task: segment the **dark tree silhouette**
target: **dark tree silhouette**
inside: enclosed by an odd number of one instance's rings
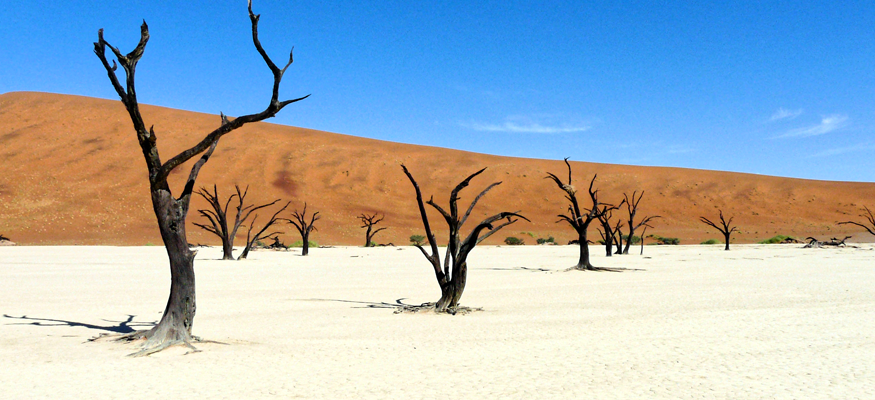
[[[384,219],[384,216],[379,218],[379,213],[375,213],[372,215],[368,215],[363,213],[358,217],[363,224],[360,228],[366,228],[366,240],[365,247],[371,247],[375,245],[372,241],[373,237],[379,232],[386,229],[385,227],[374,230],[373,228]]]
[[[316,231],[317,229],[314,224],[319,218],[319,211],[312,214],[308,223],[306,215],[307,213],[307,204],[305,204],[302,212],[294,211],[292,215],[294,219],[286,220],[295,226],[298,230],[302,237],[303,248],[302,249],[302,256],[307,256],[309,248],[309,236],[312,231]]]
[[[248,185],[242,193],[239,186],[235,184],[236,194],[230,196],[223,206],[220,201],[215,184],[212,193],[203,187],[194,193],[199,195],[207,201],[212,209],[198,209],[199,214],[208,219],[210,225],[195,223],[193,224],[221,238],[223,251],[223,260],[233,260],[233,245],[239,228],[249,217],[253,212],[272,205],[279,201],[278,199],[266,204],[256,206],[254,205],[244,205],[245,198],[248,193]],[[229,225],[229,221],[227,215],[228,207],[235,197],[237,200],[236,213],[233,225]]]
[[[731,226],[732,221],[734,217],[730,217],[728,221],[724,219],[723,214],[721,209],[719,212],[719,218],[720,226],[710,220],[704,217],[700,217],[700,221],[716,229],[724,235],[725,243],[725,250],[730,250],[730,236],[732,233],[737,231],[736,227]]]
[[[862,213],[859,215],[867,220],[868,224],[858,222],[850,221],[838,222],[839,225],[847,224],[854,225],[861,227],[867,230],[870,234],[875,235],[875,215],[868,208],[864,206],[865,213]]]
[[[598,190],[593,190],[594,182],[598,175],[594,175],[590,183],[588,191],[592,206],[588,209],[581,209],[576,196],[577,191],[572,184],[571,167],[567,157],[564,160],[568,170],[568,183],[563,183],[561,179],[549,172],[547,178],[552,180],[556,183],[558,187],[566,193],[566,198],[570,204],[568,208],[568,215],[559,215],[561,221],[566,221],[574,228],[578,235],[578,243],[580,247],[580,252],[578,264],[571,269],[584,270],[601,270],[592,265],[589,258],[589,251],[587,237],[587,230],[591,222],[599,218],[604,211],[599,206],[604,204],[599,202],[598,197]]]
[[[839,239],[834,237],[827,241],[822,242],[813,237],[807,237],[806,240],[810,241],[802,248],[818,248],[830,246],[837,247],[846,247],[846,240],[852,238],[852,236],[847,236],[842,239]]]
[[[466,285],[467,269],[467,257],[476,245],[504,227],[522,219],[529,220],[515,212],[501,212],[485,219],[475,226],[463,241],[460,237],[460,231],[478,201],[491,189],[502,182],[497,182],[490,185],[474,198],[464,215],[460,216],[457,204],[459,192],[469,185],[470,180],[483,172],[485,168],[480,170],[469,176],[457,185],[451,192],[449,202],[449,212],[433,202],[433,197],[424,203],[419,186],[404,164],[400,165],[414,187],[419,210],[427,238],[431,248],[431,255],[419,244],[414,244],[431,263],[441,290],[441,297],[433,306],[435,311],[455,313]],[[443,266],[441,264],[440,255],[434,235],[431,229],[424,204],[430,205],[443,216],[449,228],[449,238]],[[495,221],[508,219],[497,226],[492,226]],[[489,230],[481,236],[484,229]]]
[[[246,244],[238,260],[246,259],[251,249],[258,241],[266,239],[275,239],[278,243],[278,238],[275,236],[284,232],[276,231],[272,231],[268,233],[264,233],[270,228],[278,222],[289,221],[285,219],[279,218],[277,216],[291,204],[288,201],[284,206],[275,212],[264,226],[253,235],[252,233],[258,216],[256,213],[247,231],[247,237]]]
[[[648,223],[657,218],[661,218],[661,216],[650,216],[644,217],[641,221],[636,224],[635,219],[640,201],[643,197],[644,192],[637,196],[637,191],[634,191],[631,200],[625,192],[623,201],[626,205],[628,216],[627,226],[630,228],[622,254],[629,254],[629,250],[632,243],[635,231],[639,228],[644,227],[646,232],[646,227],[653,227]],[[643,232],[641,238],[643,244]],[[642,248],[642,255],[643,253],[643,246]]]
[[[622,237],[621,226],[623,222],[619,218],[613,226],[611,222],[613,211],[619,208],[618,207],[607,205],[603,205],[597,217],[602,228],[598,230],[605,245],[606,256],[611,257],[614,252],[612,248],[616,247],[618,255],[622,250]]]
[[[644,242],[646,237],[646,228],[651,226],[646,224],[644,225],[643,226],[642,233],[640,237],[640,251],[639,255],[643,255],[644,246]]]
[[[192,348],[192,327],[196,309],[195,280],[193,265],[195,252],[190,249],[186,238],[185,223],[193,190],[198,173],[214,151],[220,137],[246,124],[263,120],[275,116],[283,107],[308,97],[279,101],[279,87],[284,73],[292,62],[291,53],[288,63],[282,68],[277,67],[264,50],[258,38],[257,27],[259,16],[252,13],[251,2],[248,7],[254,46],[272,73],[273,79],[272,95],[268,106],[261,112],[241,116],[232,120],[221,114],[221,125],[207,135],[198,143],[164,162],[159,155],[156,136],[153,127],[147,129],[139,109],[135,87],[135,69],[143,54],[150,36],[146,22],[141,25],[141,34],[139,42],[133,51],[125,55],[106,41],[103,36],[103,29],[98,30],[98,41],[94,43],[94,51],[105,69],[112,85],[128,112],[147,166],[152,204],[164,245],[169,256],[171,275],[171,286],[169,298],[161,320],[150,330],[134,332],[120,338],[126,340],[144,339],[142,350],[131,355],[147,355],[177,344],[183,344]],[[192,167],[184,187],[178,197],[174,197],[167,180],[172,170],[200,154],[200,158]],[[116,59],[125,72],[124,85],[118,78]],[[106,55],[107,47],[116,58],[110,63]]]

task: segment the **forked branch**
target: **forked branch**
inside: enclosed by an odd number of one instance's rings
[[[272,96],[268,105],[263,111],[242,116],[232,120],[222,116],[222,125],[207,135],[198,143],[162,164],[155,145],[156,139],[153,128],[147,130],[140,114],[134,81],[136,66],[143,54],[150,35],[145,20],[141,26],[141,38],[135,49],[124,56],[118,49],[107,42],[104,38],[102,28],[98,33],[98,41],[94,43],[94,51],[104,67],[114,88],[129,112],[149,167],[151,185],[155,186],[165,182],[171,171],[191,158],[208,150],[222,136],[248,123],[260,121],[274,116],[286,105],[305,99],[308,95],[291,100],[279,101],[279,87],[284,73],[293,60],[291,54],[288,62],[282,70],[276,66],[264,50],[258,37],[258,21],[260,16],[253,13],[250,0],[248,8],[252,27],[253,44],[273,74]],[[126,83],[123,87],[116,74],[117,66],[115,59],[110,63],[106,56],[106,47],[108,47],[125,71]]]
[[[719,219],[720,225],[712,221],[705,217],[700,217],[700,221],[716,229],[724,235],[725,243],[725,250],[729,250],[730,235],[734,232],[736,232],[737,228],[731,225],[732,221],[734,217],[730,217],[729,220],[726,220],[723,214],[721,209],[719,212]]]
[[[875,235],[875,216],[872,211],[868,209],[868,207],[864,206],[865,213],[862,213],[859,215],[867,220],[868,224],[852,221],[837,222],[840,225],[849,224],[861,227],[867,230],[870,234]]]

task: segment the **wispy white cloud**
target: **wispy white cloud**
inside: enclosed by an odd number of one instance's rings
[[[541,116],[529,117],[514,116],[506,118],[504,122],[498,123],[483,123],[479,122],[461,123],[461,126],[477,131],[486,132],[530,133],[541,134],[574,133],[588,131],[592,125],[583,123],[555,122],[556,116],[539,115]]]
[[[868,142],[870,143],[862,143],[850,146],[828,149],[814,154],[810,157],[827,157],[850,153],[875,150],[875,143]]]
[[[789,110],[784,108],[780,108],[769,118],[769,122],[773,122],[781,120],[790,120],[794,119],[799,116],[803,113],[803,109],[793,110]]]
[[[592,128],[586,125],[576,125],[547,126],[536,123],[524,124],[520,124],[513,122],[505,122],[501,124],[488,124],[478,123],[462,124],[465,126],[476,131],[499,132],[526,133],[534,133],[545,134],[583,132]]]
[[[776,138],[803,137],[808,137],[822,135],[844,127],[848,124],[849,118],[847,115],[837,114],[831,114],[833,115],[824,116],[819,124],[811,126],[794,129],[780,135]]]

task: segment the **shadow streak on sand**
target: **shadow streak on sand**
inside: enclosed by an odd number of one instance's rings
[[[646,271],[646,269],[635,268],[615,267],[596,267],[588,269],[580,269],[576,267],[572,267],[565,270],[565,272],[576,271],[581,271],[604,272],[614,272],[637,271]]]
[[[46,327],[49,326],[59,326],[82,327],[90,329],[106,331],[122,334],[136,331],[133,327],[137,326],[142,327],[149,327],[154,326],[157,322],[146,323],[138,322],[132,322],[135,316],[129,314],[127,319],[123,321],[117,321],[103,320],[112,323],[118,323],[118,325],[110,325],[104,326],[78,322],[65,320],[45,318],[39,318],[29,317],[25,315],[17,317],[4,314],[3,316],[6,318],[22,320],[31,322],[12,323],[8,325],[29,325]]]
[[[542,272],[549,273],[571,271],[582,271],[574,267],[556,270],[545,268],[532,268],[519,266],[521,267],[516,267],[504,268],[500,267],[490,268],[479,268],[485,270],[508,271]],[[587,271],[602,272],[613,272],[636,271],[646,271],[646,269],[618,267],[596,267],[593,269],[587,269]]]
[[[301,299],[304,301],[319,301],[336,302],[357,304],[361,306],[352,308],[368,308],[391,309],[395,309],[409,307],[416,307],[420,305],[402,303],[407,298],[398,298],[394,303],[382,302],[372,302],[360,301],[337,299]]]
[[[545,268],[532,268],[520,266],[521,267],[504,268],[500,267],[488,268],[478,268],[481,269],[490,270],[513,271],[517,271],[540,272],[557,272],[557,271]]]

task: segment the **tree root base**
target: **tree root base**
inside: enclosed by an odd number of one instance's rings
[[[141,350],[127,355],[129,357],[142,357],[157,353],[171,347],[179,345],[183,346],[189,349],[184,355],[201,352],[191,343],[210,343],[227,345],[225,343],[207,340],[203,340],[197,336],[193,336],[189,339],[184,339],[180,338],[160,340],[153,336],[150,337],[151,330],[141,330],[125,334],[114,334],[102,333],[95,337],[88,339],[89,342],[109,340],[115,342],[119,342],[130,343],[143,340]]]
[[[420,305],[397,305],[394,314],[407,313],[432,312],[440,314],[443,313],[454,315],[465,315],[473,312],[482,311],[484,310],[480,307],[475,308],[458,306],[454,308],[449,308],[439,312],[435,307],[437,303],[424,303]]]
[[[624,269],[612,268],[601,267],[587,266],[575,266],[569,268],[565,270],[565,272],[574,271],[589,271],[610,272],[622,272]]]

